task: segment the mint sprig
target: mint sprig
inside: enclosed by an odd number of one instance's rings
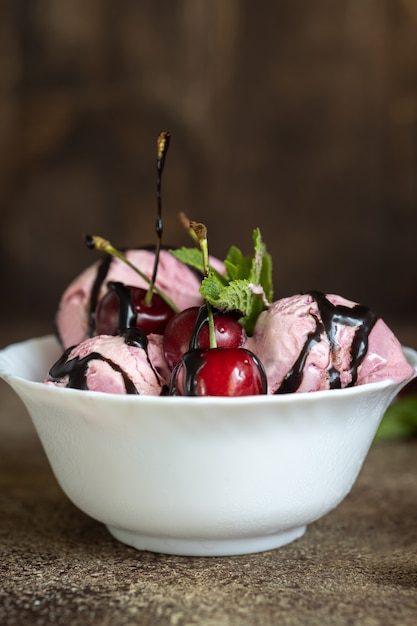
[[[212,267],[202,281],[200,292],[212,306],[222,311],[239,311],[241,315],[240,322],[250,336],[251,335],[259,315],[269,304],[273,297],[272,268],[272,261],[264,243],[259,229],[254,229],[253,234],[254,251],[252,256],[246,256],[235,246],[231,247],[224,261],[225,269],[224,277]],[[200,250],[184,247],[171,251],[177,258],[186,264],[202,272],[203,268]]]

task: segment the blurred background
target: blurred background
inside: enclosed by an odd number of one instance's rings
[[[274,260],[276,297],[314,288],[339,293],[372,306],[391,324],[414,324],[417,305],[417,2],[411,0],[282,0],[272,3],[243,0],[3,0],[0,4],[0,213],[1,323],[38,324],[48,330],[62,289],[78,272],[98,257],[84,246],[83,233],[99,234],[124,247],[154,242],[156,137],[162,129],[173,134],[163,180],[164,244],[190,244],[177,218],[179,210],[208,225],[211,252],[222,257],[233,242],[250,254],[253,229],[259,225]]]

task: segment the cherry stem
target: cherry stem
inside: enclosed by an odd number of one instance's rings
[[[192,238],[196,244],[200,247],[200,244],[198,236],[193,227],[196,223],[191,221],[190,220],[182,210],[179,214],[179,218],[181,222],[181,223],[185,229]]]
[[[152,277],[149,286],[149,288],[144,298],[145,304],[150,305],[155,284],[159,262],[163,229],[162,212],[162,195],[161,191],[162,187],[162,175],[165,163],[166,155],[169,147],[170,139],[170,133],[165,131],[159,134],[157,140],[157,159],[156,163],[157,181],[156,185],[157,189],[157,217],[155,226],[155,230],[157,237],[155,252],[155,257]]]
[[[132,263],[127,258],[123,253],[118,250],[107,240],[99,236],[85,235],[85,241],[88,248],[104,252],[123,261],[127,265],[144,280],[150,285],[151,285],[152,280]],[[155,291],[175,313],[180,312],[178,308],[168,296],[154,284],[152,286],[152,291]]]
[[[209,256],[207,234],[207,229],[204,224],[189,220],[182,212],[181,216],[181,220],[193,238],[198,243],[202,253],[203,271],[204,277],[208,277],[210,272],[209,261]],[[209,342],[210,348],[216,348],[217,344],[215,330],[214,318],[211,303],[206,300],[206,302],[209,330]]]

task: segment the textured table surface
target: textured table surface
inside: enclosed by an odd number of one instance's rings
[[[89,518],[72,505],[57,485],[25,409],[10,389],[2,382],[0,390],[0,625],[90,624],[95,625],[224,625],[355,625],[366,626],[415,625],[417,621],[417,442],[378,443],[372,447],[358,480],[348,497],[336,510],[310,526],[302,539],[278,550],[246,556],[211,558],[176,557],[136,551],[113,540],[102,525]]]

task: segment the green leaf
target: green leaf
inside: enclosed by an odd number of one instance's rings
[[[226,311],[239,311],[242,315],[240,322],[248,334],[252,334],[257,319],[260,313],[265,309],[264,294],[262,288],[257,288],[247,279],[231,281],[228,285],[222,286],[211,275],[203,280],[200,291],[207,301],[219,310]]]
[[[253,242],[254,248],[252,256],[245,256],[237,246],[231,246],[224,262],[226,275],[222,276],[211,267],[208,276],[203,279],[200,292],[211,305],[222,311],[239,311],[242,317],[239,321],[248,333],[252,334],[257,319],[259,315],[273,299],[272,266],[271,256],[267,252],[259,229],[255,229],[253,233]],[[171,251],[179,260],[203,273],[203,264],[201,251],[196,248],[183,248]]]
[[[260,277],[260,283],[263,287],[266,299],[268,302],[272,302],[274,294],[273,286],[272,273],[272,258],[270,254],[266,252],[263,258],[263,262]]]
[[[232,246],[228,252],[224,262],[226,270],[226,278],[227,282],[247,278],[250,272],[252,263],[252,257],[244,256],[240,250],[236,246]]]
[[[200,289],[200,293],[211,303],[217,302],[225,288],[225,286],[223,282],[219,280],[215,273],[210,272],[208,276],[203,279]]]
[[[417,395],[408,395],[394,402],[387,410],[383,418],[375,438],[376,441],[394,439],[407,438],[417,436]]]
[[[267,300],[271,301],[273,297],[272,268],[272,260],[270,255],[268,254],[259,229],[255,229],[253,233],[254,248],[254,252],[249,280],[254,284],[262,286]]]
[[[197,248],[181,247],[177,249],[171,249],[170,252],[179,260],[185,264],[197,270],[203,274],[204,272],[202,255],[201,251]],[[226,284],[226,280],[218,271],[211,267],[210,270],[222,284]]]
[[[181,248],[170,250],[170,251],[177,259],[181,261],[185,264],[198,270],[203,273],[203,266],[202,255],[200,250],[196,248],[181,247]]]

